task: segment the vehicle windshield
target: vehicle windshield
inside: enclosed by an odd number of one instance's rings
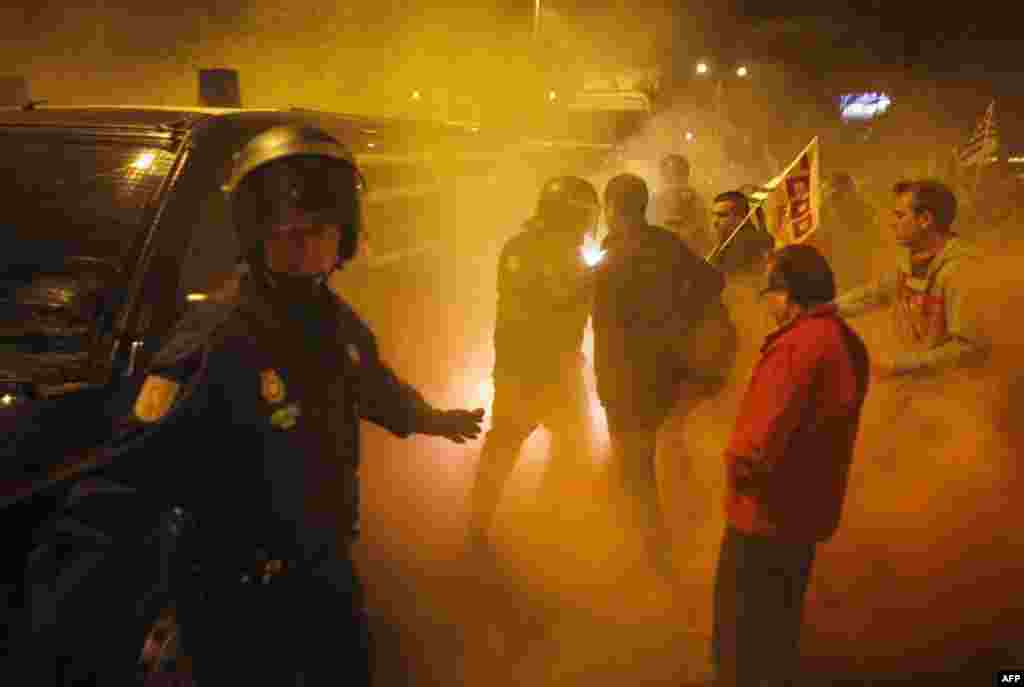
[[[0,133],[0,186],[3,190],[3,212],[0,216],[0,352],[44,353],[80,351],[101,307],[110,306],[117,286],[123,286],[131,267],[127,263],[143,230],[145,209],[171,167],[174,153],[136,142],[70,139],[53,135]]]
[[[0,187],[3,191],[4,206],[0,221],[0,267],[5,274],[10,268],[58,263],[68,256],[86,256],[115,264],[121,271],[127,271],[131,250],[143,230],[143,214],[153,194],[170,170],[174,155],[169,151],[135,142],[108,140],[73,140],[56,136],[19,134],[0,134]]]

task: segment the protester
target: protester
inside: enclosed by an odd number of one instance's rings
[[[868,389],[869,364],[866,348],[856,333],[838,316],[836,307],[829,303],[835,296],[834,278],[825,258],[812,246],[790,245],[774,254],[762,300],[777,327],[765,340],[744,397],[725,456],[727,526],[720,552],[714,591],[713,652],[720,687],[789,686],[797,671],[803,602],[818,543],[829,539],[838,527],[863,403]]]
[[[986,356],[988,346],[980,334],[967,306],[972,287],[966,268],[980,257],[975,248],[959,237],[952,227],[957,215],[957,198],[946,185],[932,180],[900,181],[895,186],[890,225],[896,240],[907,251],[899,265],[874,283],[855,289],[840,296],[835,302],[843,316],[851,317],[891,304],[897,332],[905,350],[893,356],[878,355],[873,365],[873,372],[880,378],[929,372],[979,361]]]
[[[728,314],[720,299],[725,280],[719,272],[691,252],[677,236],[644,220],[649,194],[643,179],[624,173],[610,180],[605,190],[605,215],[609,231],[603,245],[606,254],[595,275],[593,320],[595,365],[598,395],[606,411],[612,446],[612,467],[630,511],[644,533],[647,551],[659,571],[670,575],[670,541],[659,503],[655,466],[657,431],[679,399],[681,384],[686,381],[713,386],[721,384],[732,361],[733,341],[726,341],[720,357],[710,356],[698,367],[685,353],[692,334],[709,318],[725,322],[721,330],[729,337]]]

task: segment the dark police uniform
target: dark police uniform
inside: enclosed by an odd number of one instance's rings
[[[576,246],[560,244],[546,232],[540,220],[531,220],[525,230],[508,241],[503,250],[499,262],[497,319],[494,340],[496,358],[494,372],[495,384],[515,384],[543,385],[556,378],[566,361],[578,357],[590,308],[589,295],[586,288],[587,268]]]
[[[169,464],[180,478],[153,487],[171,490],[196,522],[190,550],[201,564],[197,588],[211,596],[190,595],[180,608],[187,652],[194,649],[198,679],[211,684],[242,683],[245,663],[256,658],[252,678],[264,682],[306,670],[305,684],[368,684],[368,637],[359,582],[348,551],[358,534],[359,418],[369,419],[402,438],[421,428],[434,411],[413,388],[401,381],[379,358],[373,334],[349,306],[323,286],[304,303],[287,300],[255,278],[245,278],[234,302],[205,307],[184,323],[157,356],[134,410],[150,422],[133,448],[150,471]],[[264,586],[252,566],[263,561],[279,561],[283,570]]]
[[[497,316],[494,340],[495,348],[493,422],[481,453],[479,472],[472,494],[474,536],[488,529],[503,487],[527,438],[542,423],[552,432],[552,458],[545,477],[546,488],[570,469],[588,430],[581,346],[590,308],[586,266],[577,246],[556,236],[537,218],[529,221],[525,230],[508,241],[499,259]]]

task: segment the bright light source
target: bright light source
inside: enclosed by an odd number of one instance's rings
[[[14,396],[10,394],[5,394],[2,396],[0,396],[0,405],[7,406],[12,405],[14,400]]]
[[[748,68],[744,66],[740,66],[736,71],[737,76],[744,78],[748,76],[749,74]]]
[[[685,139],[688,143],[693,141],[695,137],[693,133],[694,132],[688,131],[685,134]]]
[[[557,99],[557,95],[555,91],[551,90],[550,92],[549,90],[548,97],[549,101],[554,101]]]
[[[373,142],[368,142],[367,145],[368,148],[375,148],[377,144]]]
[[[598,264],[603,258],[606,252],[600,248],[600,243],[593,237],[589,235],[585,238],[584,244],[581,249],[581,254],[585,264],[592,267]]]
[[[419,101],[421,99],[421,95],[419,91],[417,90],[412,92],[411,99],[415,101]]]
[[[152,165],[155,159],[155,153],[148,152],[140,154],[132,163],[131,166],[135,169],[143,171],[148,170]]]
[[[708,63],[701,61],[696,66],[696,72],[699,74],[707,74],[710,69]]]
[[[489,377],[477,385],[477,402],[479,403],[489,410],[493,401],[494,393],[494,388],[492,379]]]
[[[202,293],[188,293],[185,299],[189,302],[199,302],[204,301],[208,299],[208,294]]]

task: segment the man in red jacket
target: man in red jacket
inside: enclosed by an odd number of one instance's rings
[[[779,327],[767,337],[741,406],[736,426],[725,455],[727,524],[716,575],[714,605],[713,652],[721,686],[790,685],[797,667],[803,602],[817,543],[829,539],[838,526],[863,402],[868,389],[869,361],[863,341],[836,313],[834,276],[825,258],[812,246],[794,244],[778,251],[771,260],[762,299]]]

